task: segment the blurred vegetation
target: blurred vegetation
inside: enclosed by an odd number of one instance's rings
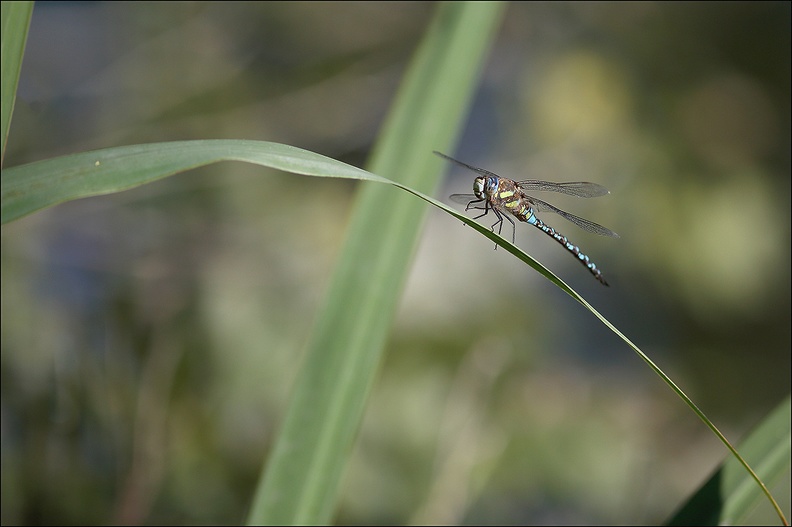
[[[231,163],[202,169],[122,194],[67,203],[2,228],[2,523],[229,523],[243,520],[274,430],[278,426],[312,319],[340,247],[355,183],[285,176]],[[457,157],[515,179],[590,180],[609,186],[612,196],[583,202],[560,198],[553,203],[620,232],[621,240],[597,239],[568,224],[553,224],[593,258],[613,286],[606,291],[553,242],[531,228],[518,229],[517,242],[572,284],[673,376],[733,441],[739,439],[790,391],[790,4],[752,2],[720,4],[512,4],[490,58]],[[339,523],[658,523],[705,479],[727,452],[694,415],[617,340],[574,302],[457,221],[431,213],[347,477]],[[369,152],[405,67],[433,12],[431,3],[285,3],[255,4],[36,4],[4,166],[95,148],[177,139],[246,138],[293,144],[361,167]],[[445,193],[470,191],[471,175],[452,170]],[[789,475],[776,497],[789,497]],[[762,509],[754,521],[774,521]]]

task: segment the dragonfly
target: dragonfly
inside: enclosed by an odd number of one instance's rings
[[[454,194],[449,197],[454,201],[466,205],[465,210],[484,210],[481,214],[472,219],[477,219],[487,215],[491,210],[498,220],[490,227],[494,233],[496,225],[500,236],[505,217],[513,226],[512,243],[514,243],[516,227],[511,215],[536,227],[554,239],[577,258],[599,282],[606,286],[609,285],[599,269],[589,257],[581,252],[580,248],[572,243],[563,235],[537,217],[535,212],[552,212],[573,223],[585,231],[604,236],[619,238],[618,234],[598,224],[564,211],[542,200],[527,194],[530,191],[550,191],[583,198],[602,196],[610,193],[605,187],[594,183],[584,182],[570,182],[556,183],[538,180],[529,180],[517,181],[499,176],[494,173],[468,164],[436,151],[438,156],[478,174],[474,181],[473,194]]]

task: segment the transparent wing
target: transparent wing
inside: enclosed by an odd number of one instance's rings
[[[595,197],[609,194],[608,189],[598,184],[587,182],[570,182],[556,183],[538,180],[523,180],[516,183],[524,189],[529,191],[533,190],[557,192],[569,195],[586,198],[591,197]],[[434,151],[435,154],[451,162],[484,176],[491,177],[501,177],[494,173],[478,167],[473,166],[436,151]]]
[[[472,166],[441,153],[437,151],[432,151],[437,155],[451,162],[468,169],[473,171],[481,175],[489,177],[501,177],[496,174],[478,167]]]
[[[546,191],[550,191],[585,198],[601,196],[609,194],[608,189],[598,184],[587,182],[568,182],[556,183],[538,180],[524,180],[516,183],[523,189],[529,191],[533,190]]]
[[[533,197],[528,197],[529,201],[534,205],[538,211],[552,212],[561,216],[586,231],[596,234],[610,237],[619,238],[619,235],[609,229],[598,224],[564,211],[548,203]]]
[[[476,202],[483,201],[478,198],[473,194],[453,194],[448,197],[454,202],[462,204],[467,205],[472,202]]]

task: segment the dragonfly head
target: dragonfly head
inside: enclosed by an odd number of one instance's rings
[[[486,195],[484,193],[485,181],[484,177],[479,176],[475,178],[474,184],[473,188],[475,196],[479,199],[486,199]]]
[[[474,185],[474,194],[479,199],[487,199],[488,196],[495,192],[498,186],[498,178],[490,176],[489,177],[479,176],[475,178]]]

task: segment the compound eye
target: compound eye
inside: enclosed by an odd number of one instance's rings
[[[477,177],[474,182],[474,193],[478,199],[482,199],[486,198],[484,190],[485,185],[484,183],[484,179],[480,177]]]

